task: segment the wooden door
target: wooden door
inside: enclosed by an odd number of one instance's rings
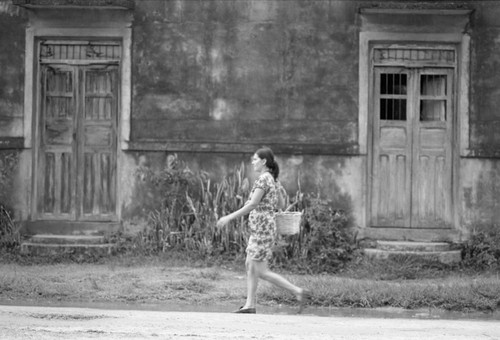
[[[38,153],[36,159],[36,215],[38,219],[73,220],[94,220],[103,221],[116,219],[116,140],[118,84],[117,66],[88,65],[84,66],[56,65],[42,65],[41,70],[40,105],[39,116]]]
[[[413,125],[413,152],[412,223],[412,227],[421,228],[445,228],[452,226],[452,172],[452,153],[453,137],[452,133],[453,111],[453,70],[447,69],[428,69],[415,70],[415,93]]]
[[[374,123],[372,201],[372,225],[376,226],[405,227],[410,227],[411,180],[412,135],[411,114],[411,97],[407,87],[410,80],[410,72],[403,68],[376,68],[375,73],[375,83],[374,90],[376,101],[374,108]]]
[[[453,95],[453,69],[377,67],[374,71],[374,82],[373,93],[374,103],[372,169],[371,225],[377,227],[435,228],[451,227],[452,223],[453,209],[452,195]]]
[[[41,73],[40,130],[38,146],[37,169],[35,175],[37,179],[37,209],[38,217],[48,219],[75,219],[75,201],[76,163],[77,91],[75,84],[76,76],[74,67],[68,66],[48,66],[42,68]]]
[[[117,94],[117,66],[88,66],[80,69],[80,75],[82,87],[81,100],[81,116],[78,133],[80,137],[78,145],[79,149],[78,162],[80,166],[77,174],[78,182],[78,196],[81,200],[78,205],[79,209],[78,216],[85,220],[112,220],[115,214],[116,200],[116,160]]]

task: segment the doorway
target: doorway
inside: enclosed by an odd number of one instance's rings
[[[60,42],[42,42],[40,46],[39,83],[37,90],[38,105],[37,110],[35,168],[34,180],[35,220],[91,221],[117,221],[117,137],[119,94],[119,47],[116,43],[70,42]]]
[[[373,122],[371,201],[371,227],[407,228],[453,228],[454,205],[453,198],[453,149],[455,112],[454,105],[454,68],[403,66],[375,66],[373,70],[372,104]]]

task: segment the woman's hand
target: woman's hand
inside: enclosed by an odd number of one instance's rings
[[[230,222],[230,219],[226,216],[222,217],[217,221],[217,227],[220,228],[224,227],[226,225]]]

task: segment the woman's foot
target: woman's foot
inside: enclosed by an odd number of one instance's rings
[[[299,303],[299,309],[298,314],[302,313],[307,303],[311,296],[312,295],[310,291],[306,289],[302,289],[300,294],[297,297],[297,299]]]
[[[250,307],[246,307],[242,306],[237,310],[232,313],[239,313],[252,314],[256,314],[256,308]]]

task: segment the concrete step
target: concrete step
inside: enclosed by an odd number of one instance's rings
[[[23,230],[25,234],[40,234],[63,235],[101,235],[118,231],[120,224],[119,222],[91,222],[73,221],[51,220],[44,220],[40,221],[33,221],[25,222]]]
[[[21,252],[24,254],[28,254],[36,256],[59,255],[64,255],[68,254],[77,255],[85,255],[102,256],[110,254],[114,245],[109,243],[105,243],[104,236],[78,235],[41,234],[37,234],[32,236],[27,240],[21,243]]]
[[[391,251],[378,249],[368,248],[364,249],[364,253],[367,257],[380,260],[388,259],[394,256],[414,256],[419,258],[431,260],[435,260],[445,264],[459,263],[461,260],[461,251],[457,250],[432,252],[426,251]]]
[[[421,242],[399,241],[383,241],[377,240],[375,243],[375,248],[364,248],[364,254],[369,258],[383,260],[398,256],[407,256],[436,261],[447,264],[457,263],[461,261],[461,250],[450,250],[450,244],[445,242]]]
[[[75,254],[82,255],[96,255],[103,256],[111,254],[114,245],[109,243],[95,244],[82,244],[74,243],[70,244],[52,243],[36,243],[27,241],[29,242],[22,242],[21,247],[21,253],[36,256]]]
[[[368,239],[377,240],[403,241],[426,242],[448,242],[457,243],[462,241],[462,235],[458,230],[446,229],[424,228],[396,228],[370,227],[362,230],[360,237]]]
[[[376,241],[377,246],[376,247],[377,249],[393,251],[421,251],[425,252],[442,251],[449,251],[450,247],[449,243],[441,242],[421,242],[399,241]]]
[[[64,245],[73,244],[102,244],[106,242],[103,236],[76,235],[62,235],[42,234],[38,234],[34,235],[30,238],[30,243],[43,244],[66,244]]]

